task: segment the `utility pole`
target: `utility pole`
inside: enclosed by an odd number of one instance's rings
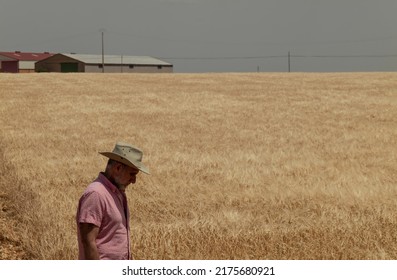
[[[102,73],[106,72],[103,70],[105,70],[104,67],[104,35],[105,29],[103,28],[100,29],[102,39],[101,43],[102,41]]]
[[[290,57],[290,52],[288,52],[288,72],[291,72],[291,68]]]

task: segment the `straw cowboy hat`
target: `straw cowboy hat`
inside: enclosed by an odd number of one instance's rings
[[[141,171],[147,174],[150,174],[148,169],[142,162],[143,152],[139,149],[129,144],[122,142],[117,142],[112,152],[98,152],[102,155],[108,158],[122,163],[128,166],[139,169]]]

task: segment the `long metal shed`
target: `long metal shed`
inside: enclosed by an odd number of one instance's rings
[[[102,61],[102,55],[82,54],[74,54],[58,53],[46,59],[36,62],[35,65],[36,72],[79,72],[98,73],[102,72],[109,73],[173,73],[173,65],[167,62],[148,56],[135,56],[113,55],[105,55]]]
[[[35,72],[35,62],[52,56],[53,54],[46,52],[42,53],[38,53],[26,52],[14,51],[16,52],[0,52],[0,72],[11,73],[28,73]]]

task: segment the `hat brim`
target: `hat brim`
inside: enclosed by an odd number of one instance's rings
[[[131,161],[123,157],[118,154],[110,152],[100,152],[98,153],[108,158],[122,163],[126,165],[131,167],[136,168],[141,171],[147,174],[151,174],[149,172],[149,170],[142,162],[138,161]]]

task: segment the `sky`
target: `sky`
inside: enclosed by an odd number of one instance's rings
[[[92,54],[102,54],[102,31],[104,40],[104,53],[114,55],[152,56],[173,63],[175,72],[336,72],[363,71],[397,71],[397,0],[173,0],[0,0],[0,51],[42,52]]]

